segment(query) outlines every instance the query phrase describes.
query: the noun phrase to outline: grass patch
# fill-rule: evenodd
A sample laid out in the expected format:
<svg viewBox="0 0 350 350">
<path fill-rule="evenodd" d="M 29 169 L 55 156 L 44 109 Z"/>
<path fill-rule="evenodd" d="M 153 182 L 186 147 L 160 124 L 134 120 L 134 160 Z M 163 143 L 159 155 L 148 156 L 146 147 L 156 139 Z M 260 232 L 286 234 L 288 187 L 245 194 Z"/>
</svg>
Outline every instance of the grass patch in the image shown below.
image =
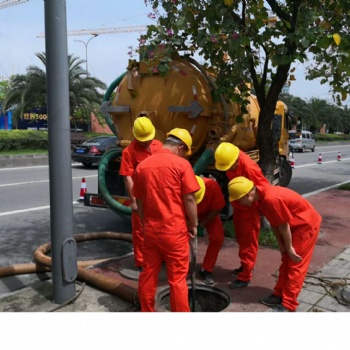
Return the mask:
<svg viewBox="0 0 350 350">
<path fill-rule="evenodd" d="M 279 249 L 277 241 L 271 229 L 261 228 L 259 238 L 259 245 L 265 247 L 275 249 Z M 224 227 L 225 237 L 236 239 L 235 232 L 233 222 L 232 220 L 229 220 L 224 223 Z"/>
<path fill-rule="evenodd" d="M 0 152 L 0 156 L 7 156 L 26 155 L 34 155 L 38 154 L 40 155 L 44 154 L 48 154 L 48 152 L 47 150 L 35 149 L 27 149 L 25 150 L 18 150 L 2 151 Z"/>
<path fill-rule="evenodd" d="M 338 187 L 336 188 L 340 190 L 345 190 L 350 191 L 350 182 L 345 184 L 344 184 Z"/>
</svg>

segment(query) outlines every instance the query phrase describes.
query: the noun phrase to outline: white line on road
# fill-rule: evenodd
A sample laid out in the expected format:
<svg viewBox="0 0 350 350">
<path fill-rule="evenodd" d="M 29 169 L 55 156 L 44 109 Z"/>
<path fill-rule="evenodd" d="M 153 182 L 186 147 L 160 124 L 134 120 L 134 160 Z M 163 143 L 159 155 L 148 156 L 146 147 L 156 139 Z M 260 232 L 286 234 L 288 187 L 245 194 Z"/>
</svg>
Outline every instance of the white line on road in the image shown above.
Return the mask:
<svg viewBox="0 0 350 350">
<path fill-rule="evenodd" d="M 346 184 L 350 182 L 350 178 L 348 181 L 345 181 L 328 187 L 324 188 L 311 192 L 301 195 L 306 198 L 307 197 L 314 195 L 315 195 L 324 191 L 335 188 L 344 184 Z"/>
<path fill-rule="evenodd" d="M 16 183 L 4 184 L 0 185 L 0 187 L 15 186 L 31 184 L 38 183 L 49 182 L 49 180 L 38 180 L 36 181 L 32 181 Z M 88 176 L 76 177 L 72 177 L 72 180 L 81 179 L 82 177 L 87 178 L 97 177 L 99 175 L 86 175 Z"/>
<path fill-rule="evenodd" d="M 19 170 L 30 169 L 43 168 L 47 168 L 50 166 L 48 165 L 39 165 L 37 166 L 28 166 L 20 167 L 4 168 L 0 168 L 0 171 L 4 171 Z M 72 167 L 82 166 L 82 164 L 80 163 L 71 163 Z"/>
<path fill-rule="evenodd" d="M 319 166 L 319 168 L 323 164 L 334 163 L 339 163 L 337 162 L 341 163 L 342 161 L 346 161 L 350 160 L 350 158 L 342 158 L 342 160 L 340 161 L 336 160 L 328 161 L 322 161 L 322 162 L 322 164 L 317 164 L 319 163 L 310 163 L 302 165 L 296 166 L 294 166 L 295 169 L 300 168 L 314 166 Z"/>
<path fill-rule="evenodd" d="M 0 171 L 6 171 L 17 170 L 30 169 L 43 168 L 47 168 L 48 166 L 49 165 L 45 165 L 43 166 L 29 166 L 21 167 L 5 168 L 0 168 Z"/>
<path fill-rule="evenodd" d="M 2 216 L 6 216 L 11 215 L 24 213 L 28 212 L 42 210 L 51 208 L 50 207 L 50 205 L 46 205 L 48 206 L 44 206 L 31 208 L 20 210 L 11 211 L 7 212 L 0 213 L 0 217 Z M 74 201 L 73 200 L 73 205 L 77 204 L 80 202 Z"/>
</svg>

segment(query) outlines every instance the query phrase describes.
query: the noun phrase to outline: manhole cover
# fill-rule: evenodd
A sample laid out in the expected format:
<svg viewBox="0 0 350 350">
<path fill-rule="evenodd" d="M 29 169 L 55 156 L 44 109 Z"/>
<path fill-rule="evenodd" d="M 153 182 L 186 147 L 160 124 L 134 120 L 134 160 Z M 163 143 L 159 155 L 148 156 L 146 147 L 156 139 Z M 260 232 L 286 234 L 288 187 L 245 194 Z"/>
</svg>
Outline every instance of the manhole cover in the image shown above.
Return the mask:
<svg viewBox="0 0 350 350">
<path fill-rule="evenodd" d="M 195 291 L 195 312 L 219 312 L 225 309 L 230 305 L 231 301 L 230 296 L 226 293 L 218 288 L 204 285 L 197 285 Z M 157 303 L 163 311 L 170 311 L 170 289 L 166 288 L 157 295 Z M 192 286 L 189 286 L 189 302 L 191 302 L 192 294 Z"/>
<path fill-rule="evenodd" d="M 133 255 L 128 258 L 124 259 L 121 263 L 118 269 L 120 275 L 126 278 L 134 280 L 138 280 L 139 278 L 140 273 L 134 264 L 134 257 Z M 167 280 L 166 269 L 164 262 L 161 269 L 161 270 L 159 274 L 159 281 L 162 281 Z"/>
</svg>

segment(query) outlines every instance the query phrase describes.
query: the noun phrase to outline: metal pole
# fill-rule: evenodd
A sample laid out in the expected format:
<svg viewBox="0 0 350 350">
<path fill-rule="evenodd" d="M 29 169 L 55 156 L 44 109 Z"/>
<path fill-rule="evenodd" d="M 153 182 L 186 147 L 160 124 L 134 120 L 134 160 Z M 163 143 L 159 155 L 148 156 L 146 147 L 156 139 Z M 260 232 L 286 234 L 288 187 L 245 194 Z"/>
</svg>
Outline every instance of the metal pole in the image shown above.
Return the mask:
<svg viewBox="0 0 350 350">
<path fill-rule="evenodd" d="M 76 251 L 76 244 L 73 237 L 72 171 L 71 166 L 70 119 L 69 94 L 69 77 L 67 43 L 66 0 L 44 0 L 45 8 L 45 31 L 47 83 L 48 128 L 49 142 L 49 166 L 50 188 L 50 218 L 52 253 L 53 301 L 59 305 L 75 297 L 75 282 L 77 268 Z"/>
<path fill-rule="evenodd" d="M 89 75 L 88 72 L 88 45 L 90 41 L 94 38 L 98 36 L 98 34 L 92 34 L 93 36 L 86 42 L 82 40 L 73 40 L 77 42 L 82 42 L 85 46 L 86 65 L 86 72 L 87 76 Z"/>
</svg>

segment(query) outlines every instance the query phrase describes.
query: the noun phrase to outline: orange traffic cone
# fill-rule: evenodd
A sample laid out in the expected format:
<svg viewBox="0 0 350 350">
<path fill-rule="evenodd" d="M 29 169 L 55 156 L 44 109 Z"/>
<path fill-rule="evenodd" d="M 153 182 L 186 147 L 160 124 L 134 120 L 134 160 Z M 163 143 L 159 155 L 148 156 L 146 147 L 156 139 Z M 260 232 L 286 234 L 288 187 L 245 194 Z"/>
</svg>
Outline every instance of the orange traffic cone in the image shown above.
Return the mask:
<svg viewBox="0 0 350 350">
<path fill-rule="evenodd" d="M 319 153 L 318 160 L 318 164 L 322 164 L 322 157 L 321 153 Z"/>
<path fill-rule="evenodd" d="M 86 192 L 87 194 L 87 190 L 85 178 L 83 177 L 82 179 L 80 193 L 79 201 L 84 201 L 84 196 Z"/>
<path fill-rule="evenodd" d="M 291 169 L 292 168 L 294 168 L 295 163 L 293 155 L 291 155 L 290 160 Z"/>
<path fill-rule="evenodd" d="M 337 161 L 341 161 L 341 153 L 339 150 L 337 157 Z"/>
</svg>

